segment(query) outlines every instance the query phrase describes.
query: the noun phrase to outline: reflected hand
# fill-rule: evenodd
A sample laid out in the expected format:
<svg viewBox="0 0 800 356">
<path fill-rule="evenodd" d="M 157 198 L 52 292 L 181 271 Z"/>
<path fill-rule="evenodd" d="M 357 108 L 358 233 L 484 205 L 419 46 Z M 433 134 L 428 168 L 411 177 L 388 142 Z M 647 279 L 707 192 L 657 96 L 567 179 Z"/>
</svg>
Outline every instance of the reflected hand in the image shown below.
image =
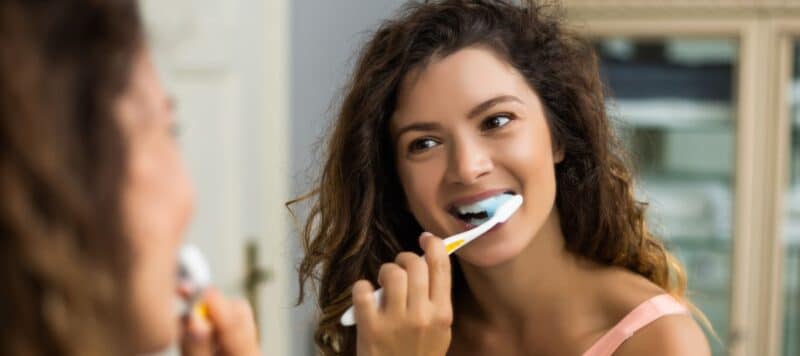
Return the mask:
<svg viewBox="0 0 800 356">
<path fill-rule="evenodd" d="M 181 337 L 181 354 L 189 356 L 223 355 L 230 356 L 255 356 L 260 355 L 256 328 L 252 309 L 246 301 L 238 299 L 227 299 L 214 288 L 210 288 L 204 292 L 201 300 L 205 303 L 208 311 L 207 316 L 201 315 L 194 311 L 190 312 L 183 322 L 183 331 Z"/>
</svg>

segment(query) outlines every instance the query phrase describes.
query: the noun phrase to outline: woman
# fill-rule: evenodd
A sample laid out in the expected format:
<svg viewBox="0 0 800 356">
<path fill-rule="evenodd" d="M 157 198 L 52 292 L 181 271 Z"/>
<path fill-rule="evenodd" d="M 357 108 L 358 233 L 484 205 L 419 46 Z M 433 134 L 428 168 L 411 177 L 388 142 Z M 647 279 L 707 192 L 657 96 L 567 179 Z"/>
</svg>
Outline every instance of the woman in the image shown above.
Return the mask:
<svg viewBox="0 0 800 356">
<path fill-rule="evenodd" d="M 560 11 L 533 2 L 444 0 L 409 4 L 398 16 L 383 23 L 363 48 L 334 125 L 314 205 L 303 234 L 306 255 L 300 267 L 300 282 L 316 281 L 321 315 L 315 338 L 325 355 L 643 355 L 708 355 L 710 350 L 702 331 L 687 312 L 692 307 L 684 294 L 686 282 L 684 272 L 645 224 L 645 204 L 634 199 L 632 177 L 605 113 L 605 98 L 591 44 L 562 29 Z M 479 223 L 475 203 L 504 194 L 520 194 L 525 202 L 507 222 L 457 251 L 451 267 L 439 239 L 468 229 Z M 337 320 L 354 303 L 357 329 L 342 327 Z M 386 294 L 380 306 L 370 296 L 378 284 Z M 416 255 L 424 251 L 425 262 Z"/>
<path fill-rule="evenodd" d="M 253 317 L 245 302 L 226 299 L 213 289 L 204 296 L 209 308 L 208 320 L 193 314 L 181 324 L 175 310 L 176 286 L 176 254 L 192 211 L 193 193 L 173 136 L 174 122 L 171 103 L 160 85 L 144 40 L 137 4 L 132 0 L 56 0 L 50 1 L 0 0 L 0 113 L 0 260 L 3 286 L 0 290 L 0 355 L 135 355 L 162 349 L 182 336 L 184 354 L 205 355 L 217 351 L 231 355 L 258 355 Z"/>
</svg>

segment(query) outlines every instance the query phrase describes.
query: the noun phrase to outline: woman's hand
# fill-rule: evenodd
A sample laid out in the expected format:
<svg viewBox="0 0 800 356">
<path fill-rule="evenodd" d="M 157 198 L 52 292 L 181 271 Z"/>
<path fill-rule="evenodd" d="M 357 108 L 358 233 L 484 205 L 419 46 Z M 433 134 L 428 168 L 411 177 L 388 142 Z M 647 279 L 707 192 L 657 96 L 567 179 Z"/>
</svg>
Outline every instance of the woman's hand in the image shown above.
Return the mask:
<svg viewBox="0 0 800 356">
<path fill-rule="evenodd" d="M 181 354 L 189 356 L 223 355 L 230 356 L 256 356 L 260 355 L 258 344 L 257 332 L 251 307 L 246 301 L 237 299 L 226 299 L 216 289 L 210 288 L 204 294 L 202 298 L 208 309 L 207 317 L 194 312 L 190 312 L 184 323 L 183 333 L 181 339 Z"/>
<path fill-rule="evenodd" d="M 384 289 L 383 304 L 377 306 L 372 296 L 373 288 L 369 281 L 361 280 L 354 284 L 352 293 L 357 323 L 357 352 L 359 356 L 375 355 L 388 356 L 431 355 L 440 356 L 446 354 L 451 340 L 452 311 L 451 294 L 451 270 L 450 261 L 441 239 L 429 233 L 423 233 L 420 237 L 420 243 L 425 253 L 424 259 L 414 253 L 404 252 L 399 254 L 394 263 L 387 263 L 382 266 L 379 273 L 379 282 Z"/>
</svg>

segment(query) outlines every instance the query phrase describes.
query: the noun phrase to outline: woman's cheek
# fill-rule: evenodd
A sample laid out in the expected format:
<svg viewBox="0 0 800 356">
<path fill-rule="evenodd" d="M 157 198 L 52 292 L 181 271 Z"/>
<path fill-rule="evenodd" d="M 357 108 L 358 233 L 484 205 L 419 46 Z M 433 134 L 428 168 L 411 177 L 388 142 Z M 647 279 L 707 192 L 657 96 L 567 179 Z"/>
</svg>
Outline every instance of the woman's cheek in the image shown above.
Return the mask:
<svg viewBox="0 0 800 356">
<path fill-rule="evenodd" d="M 440 181 L 437 177 L 440 173 L 435 164 L 437 162 L 406 162 L 399 168 L 400 178 L 407 200 L 408 208 L 417 221 L 425 230 L 434 232 L 438 230 L 436 221 L 437 211 L 437 205 L 436 201 L 437 191 Z"/>
</svg>

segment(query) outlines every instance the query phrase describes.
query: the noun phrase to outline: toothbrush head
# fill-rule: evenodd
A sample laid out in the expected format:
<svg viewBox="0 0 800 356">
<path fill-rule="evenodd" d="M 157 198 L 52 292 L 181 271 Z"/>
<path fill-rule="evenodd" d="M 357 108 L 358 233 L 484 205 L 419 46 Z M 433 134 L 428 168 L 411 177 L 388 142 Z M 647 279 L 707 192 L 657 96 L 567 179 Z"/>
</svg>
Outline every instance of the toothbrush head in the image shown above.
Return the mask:
<svg viewBox="0 0 800 356">
<path fill-rule="evenodd" d="M 191 244 L 185 244 L 180 249 L 178 258 L 179 262 L 179 279 L 182 283 L 186 283 L 197 292 L 201 291 L 211 283 L 211 276 L 210 269 L 206 260 L 198 248 Z"/>
<path fill-rule="evenodd" d="M 522 204 L 523 200 L 521 195 L 516 194 L 511 196 L 497 208 L 495 212 L 491 218 L 495 220 L 499 223 L 503 223 L 507 221 L 517 210 Z"/>
<path fill-rule="evenodd" d="M 496 215 L 498 209 L 516 194 L 505 193 L 489 199 L 487 199 L 482 202 L 478 203 L 483 209 L 487 215 L 486 221 Z"/>
</svg>

